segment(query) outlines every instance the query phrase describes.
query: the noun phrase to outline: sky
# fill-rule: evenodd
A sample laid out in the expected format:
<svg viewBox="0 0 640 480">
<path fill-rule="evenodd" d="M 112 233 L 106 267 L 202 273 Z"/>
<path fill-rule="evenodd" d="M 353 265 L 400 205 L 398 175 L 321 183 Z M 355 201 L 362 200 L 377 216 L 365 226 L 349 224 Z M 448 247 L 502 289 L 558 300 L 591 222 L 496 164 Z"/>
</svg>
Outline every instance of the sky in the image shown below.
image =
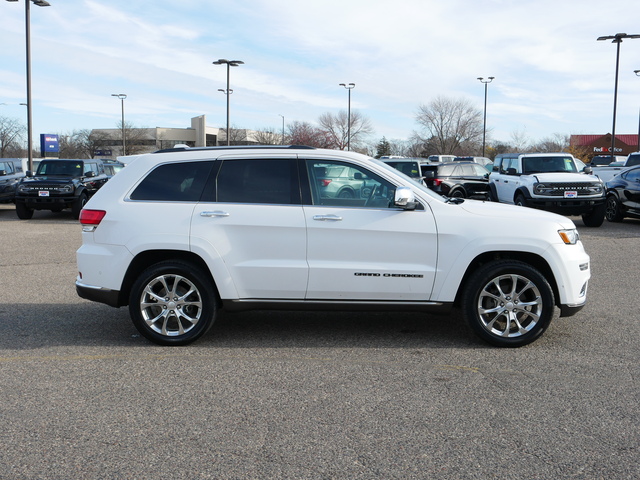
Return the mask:
<svg viewBox="0 0 640 480">
<path fill-rule="evenodd" d="M 205 114 L 208 126 L 225 128 L 226 119 L 226 81 L 226 66 L 211 64 L 218 59 L 241 60 L 245 64 L 230 69 L 230 114 L 232 127 L 281 131 L 282 124 L 296 121 L 316 123 L 320 114 L 348 109 L 348 91 L 338 84 L 356 83 L 351 93 L 351 109 L 370 119 L 374 132 L 370 141 L 407 139 L 422 127 L 416 121 L 417 110 L 439 96 L 468 100 L 483 112 L 485 87 L 476 77 L 496 77 L 487 87 L 487 131 L 489 140 L 509 142 L 515 136 L 536 141 L 562 134 L 605 134 L 612 131 L 616 45 L 596 38 L 617 33 L 640 34 L 640 2 L 636 0 L 605 2 L 601 0 L 203 0 L 48 0 L 51 7 L 30 6 L 33 134 L 37 145 L 39 134 L 70 133 L 74 130 L 119 127 L 122 102 L 110 95 L 124 93 L 125 121 L 136 127 L 190 127 L 190 118 Z M 26 122 L 26 70 L 24 1 L 0 1 L 0 99 L 0 115 Z M 626 39 L 620 46 L 616 134 L 638 133 L 640 105 L 640 78 L 633 73 L 640 68 L 640 39 Z"/>
</svg>

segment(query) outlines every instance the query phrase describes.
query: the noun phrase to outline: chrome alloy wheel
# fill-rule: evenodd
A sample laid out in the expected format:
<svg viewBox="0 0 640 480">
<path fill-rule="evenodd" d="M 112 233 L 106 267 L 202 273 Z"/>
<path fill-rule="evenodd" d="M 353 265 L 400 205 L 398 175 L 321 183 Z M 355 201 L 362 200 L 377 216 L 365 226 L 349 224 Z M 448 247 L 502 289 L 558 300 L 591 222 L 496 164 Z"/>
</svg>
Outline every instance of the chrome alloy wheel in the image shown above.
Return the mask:
<svg viewBox="0 0 640 480">
<path fill-rule="evenodd" d="M 202 296 L 195 284 L 183 276 L 173 274 L 165 274 L 154 278 L 146 285 L 141 296 L 139 306 L 142 318 L 149 328 L 161 335 L 170 337 L 182 335 L 192 330 L 200 320 L 203 310 Z"/>
<path fill-rule="evenodd" d="M 538 287 L 527 278 L 516 274 L 509 274 L 495 277 L 484 286 L 478 297 L 477 309 L 482 325 L 490 334 L 506 338 L 519 337 L 531 331 L 540 320 L 543 308 L 543 301 Z"/>
</svg>

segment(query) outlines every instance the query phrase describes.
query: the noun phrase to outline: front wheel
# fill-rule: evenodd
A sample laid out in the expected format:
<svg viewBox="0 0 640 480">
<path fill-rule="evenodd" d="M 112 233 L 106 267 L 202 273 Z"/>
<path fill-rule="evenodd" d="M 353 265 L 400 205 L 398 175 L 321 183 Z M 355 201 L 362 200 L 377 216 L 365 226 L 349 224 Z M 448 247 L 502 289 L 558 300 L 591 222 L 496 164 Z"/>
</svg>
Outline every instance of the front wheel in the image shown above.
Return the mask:
<svg viewBox="0 0 640 480">
<path fill-rule="evenodd" d="M 529 344 L 541 336 L 550 323 L 554 312 L 554 296 L 551 286 L 539 271 L 526 263 L 514 260 L 503 260 L 485 264 L 472 274 L 464 287 L 462 299 L 462 309 L 464 317 L 470 327 L 478 336 L 494 346 L 503 347 L 519 347 Z"/>
<path fill-rule="evenodd" d="M 26 203 L 18 202 L 20 203 L 16 203 L 16 213 L 19 219 L 30 219 L 32 218 L 34 213 L 34 209 L 27 207 Z"/>
<path fill-rule="evenodd" d="M 593 208 L 591 212 L 582 215 L 583 224 L 587 227 L 599 227 L 603 224 L 605 217 L 607 207 L 607 203 L 603 203 Z"/>
<path fill-rule="evenodd" d="M 82 193 L 73 203 L 72 208 L 72 212 L 74 219 L 78 219 L 82 210 L 88 201 L 88 197 L 86 193 Z"/>
<path fill-rule="evenodd" d="M 199 268 L 194 265 L 179 261 L 165 261 L 152 266 L 143 272 L 133 284 L 130 295 L 129 309 L 132 320 L 136 328 L 145 337 L 156 344 L 177 346 L 189 344 L 204 335 L 213 324 L 217 310 L 216 295 L 210 278 Z"/>
<path fill-rule="evenodd" d="M 449 193 L 448 197 L 449 196 L 451 198 L 466 198 L 465 192 L 462 188 L 458 188 Z"/>
<path fill-rule="evenodd" d="M 605 216 L 608 221 L 613 222 L 621 222 L 624 217 L 621 206 L 619 201 L 615 195 L 609 195 L 606 201 L 606 207 Z"/>
<path fill-rule="evenodd" d="M 514 200 L 515 205 L 520 206 L 527 207 L 528 205 L 527 201 L 524 196 L 525 195 L 519 194 L 515 197 L 515 202 Z"/>
</svg>

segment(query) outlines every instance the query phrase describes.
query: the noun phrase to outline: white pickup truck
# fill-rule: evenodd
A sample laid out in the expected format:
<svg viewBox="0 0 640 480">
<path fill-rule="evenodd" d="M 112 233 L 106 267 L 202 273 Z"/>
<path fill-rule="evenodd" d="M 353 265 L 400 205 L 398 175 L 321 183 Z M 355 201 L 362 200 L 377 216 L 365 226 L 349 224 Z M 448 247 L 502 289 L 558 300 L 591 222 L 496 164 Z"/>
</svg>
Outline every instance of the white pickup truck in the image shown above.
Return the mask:
<svg viewBox="0 0 640 480">
<path fill-rule="evenodd" d="M 640 165 L 640 152 L 636 152 L 628 155 L 628 157 L 622 162 L 612 162 L 611 164 L 603 166 L 592 166 L 592 174 L 599 177 L 605 183 L 611 180 L 615 176 L 621 173 L 632 166 Z"/>
</svg>

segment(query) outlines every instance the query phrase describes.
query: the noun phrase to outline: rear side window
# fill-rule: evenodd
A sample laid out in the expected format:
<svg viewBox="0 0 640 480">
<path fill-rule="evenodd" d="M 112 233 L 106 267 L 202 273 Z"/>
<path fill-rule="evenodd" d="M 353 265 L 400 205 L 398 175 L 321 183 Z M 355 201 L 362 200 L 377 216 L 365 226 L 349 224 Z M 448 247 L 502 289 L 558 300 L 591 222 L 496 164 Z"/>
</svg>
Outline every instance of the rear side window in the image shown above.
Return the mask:
<svg viewBox="0 0 640 480">
<path fill-rule="evenodd" d="M 161 165 L 152 171 L 136 188 L 129 198 L 133 200 L 160 201 L 195 202 L 199 201 L 212 166 L 214 162 L 184 162 Z"/>
<path fill-rule="evenodd" d="M 233 203 L 278 204 L 283 205 L 295 204 L 300 205 L 301 201 L 298 177 L 297 164 L 294 159 L 229 159 L 223 161 L 216 179 L 216 202 Z"/>
</svg>

